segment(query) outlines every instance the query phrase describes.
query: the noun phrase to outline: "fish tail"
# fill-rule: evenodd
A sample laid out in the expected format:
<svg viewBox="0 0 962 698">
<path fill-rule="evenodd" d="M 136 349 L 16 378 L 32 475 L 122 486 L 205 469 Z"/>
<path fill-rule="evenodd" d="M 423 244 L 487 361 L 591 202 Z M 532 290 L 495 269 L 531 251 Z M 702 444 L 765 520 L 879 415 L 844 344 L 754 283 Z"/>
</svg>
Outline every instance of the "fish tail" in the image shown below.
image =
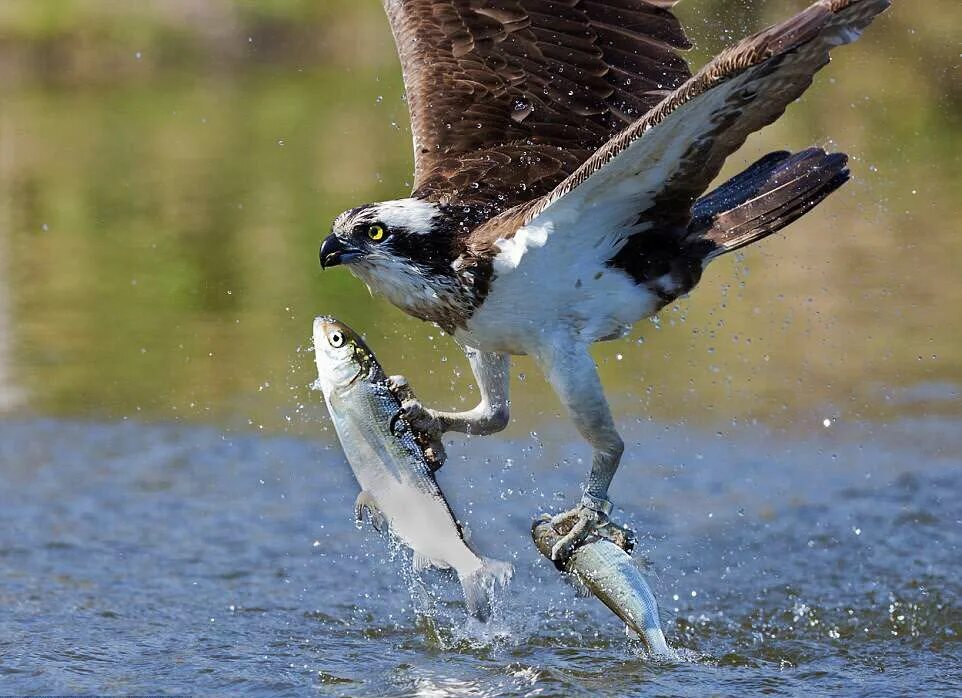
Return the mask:
<svg viewBox="0 0 962 698">
<path fill-rule="evenodd" d="M 505 586 L 513 574 L 513 567 L 510 563 L 486 558 L 482 558 L 482 565 L 472 572 L 465 575 L 459 575 L 459 579 L 462 585 L 466 606 L 470 615 L 483 622 L 487 621 L 491 617 L 493 597 L 497 589 Z"/>
</svg>

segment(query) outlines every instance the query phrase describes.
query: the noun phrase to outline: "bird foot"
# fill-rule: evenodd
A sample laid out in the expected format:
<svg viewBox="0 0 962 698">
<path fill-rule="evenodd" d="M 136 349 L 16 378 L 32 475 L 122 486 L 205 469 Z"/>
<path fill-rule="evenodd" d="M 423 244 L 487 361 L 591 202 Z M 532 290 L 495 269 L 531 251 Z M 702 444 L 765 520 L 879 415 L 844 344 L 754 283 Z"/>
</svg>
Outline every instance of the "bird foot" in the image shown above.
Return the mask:
<svg viewBox="0 0 962 698">
<path fill-rule="evenodd" d="M 583 502 L 576 507 L 550 518 L 550 522 L 555 531 L 562 536 L 552 548 L 551 559 L 555 561 L 564 560 L 589 538 L 594 536 L 608 539 L 630 554 L 634 547 L 635 537 L 633 531 L 610 521 L 608 517 L 610 510 L 610 502 L 603 500 L 607 503 L 607 507 L 599 509 L 588 506 Z"/>
<path fill-rule="evenodd" d="M 425 408 L 415 395 L 413 390 L 404 376 L 396 375 L 388 378 L 388 387 L 401 403 L 401 415 L 414 431 L 416 439 L 432 471 L 437 471 L 444 463 L 446 459 L 446 454 L 441 437 L 445 431 L 443 423 L 432 410 Z"/>
</svg>

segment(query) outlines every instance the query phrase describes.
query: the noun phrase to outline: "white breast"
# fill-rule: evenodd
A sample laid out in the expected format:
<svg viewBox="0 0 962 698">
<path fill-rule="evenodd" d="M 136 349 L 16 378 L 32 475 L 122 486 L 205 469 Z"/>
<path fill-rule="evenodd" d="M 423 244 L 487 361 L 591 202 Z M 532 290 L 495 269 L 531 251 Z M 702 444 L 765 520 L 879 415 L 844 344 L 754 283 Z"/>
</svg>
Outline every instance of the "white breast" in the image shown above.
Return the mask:
<svg viewBox="0 0 962 698">
<path fill-rule="evenodd" d="M 610 219 L 597 222 L 614 230 L 608 235 L 580 235 L 575 232 L 554 230 L 556 223 L 546 212 L 512 239 L 498 243 L 502 251 L 494 261 L 495 276 L 488 296 L 457 337 L 471 346 L 488 351 L 501 351 L 514 354 L 531 353 L 549 337 L 564 336 L 588 343 L 627 332 L 634 323 L 656 311 L 658 298 L 643 287 L 638 287 L 627 273 L 606 265 L 623 243 L 623 235 Z"/>
</svg>

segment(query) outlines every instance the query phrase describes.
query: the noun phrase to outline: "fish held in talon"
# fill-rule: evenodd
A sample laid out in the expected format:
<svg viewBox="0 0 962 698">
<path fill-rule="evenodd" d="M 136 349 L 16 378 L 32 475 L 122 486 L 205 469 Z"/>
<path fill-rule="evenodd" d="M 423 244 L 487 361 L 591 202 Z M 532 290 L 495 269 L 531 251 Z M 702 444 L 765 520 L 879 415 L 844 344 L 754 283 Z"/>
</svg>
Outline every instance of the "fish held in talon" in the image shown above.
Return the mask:
<svg viewBox="0 0 962 698">
<path fill-rule="evenodd" d="M 503 430 L 509 422 L 510 356 L 529 355 L 538 364 L 592 451 L 589 492 L 602 504 L 625 451 L 589 348 L 593 343 L 623 337 L 633 325 L 693 291 L 713 260 L 781 232 L 837 191 L 850 178 L 847 155 L 816 148 L 772 152 L 712 190 L 725 164 L 753 133 L 773 123 L 801 97 L 836 50 L 856 40 L 890 4 L 890 0 L 817 0 L 787 19 L 738 42 L 693 73 L 681 53 L 691 45 L 670 1 L 563 2 L 564 20 L 518 0 L 383 0 L 402 66 L 414 144 L 413 189 L 407 197 L 356 206 L 337 217 L 319 251 L 322 268 L 343 267 L 406 313 L 439 326 L 465 348 L 479 391 L 478 406 L 462 412 L 439 412 L 410 401 L 408 417 L 435 438 L 448 430 L 483 436 Z M 589 500 L 564 515 L 574 523 L 554 551 L 560 555 L 606 525 L 605 512 Z M 538 36 L 558 43 L 541 51 Z M 585 85 L 564 76 L 588 76 Z"/>
<path fill-rule="evenodd" d="M 586 500 L 562 517 L 569 529 L 552 553 L 561 557 L 607 525 L 607 493 L 625 450 L 590 350 L 592 344 L 625 336 L 632 326 L 693 291 L 714 260 L 780 233 L 837 191 L 850 177 L 847 155 L 816 148 L 772 152 L 712 189 L 725 164 L 753 134 L 778 120 L 805 92 L 836 50 L 857 40 L 892 0 L 818 0 L 781 22 L 739 41 L 693 73 L 680 52 L 692 46 L 669 0 L 563 3 L 565 32 L 558 32 L 558 18 L 517 0 L 383 0 L 401 61 L 414 145 L 413 189 L 407 197 L 356 206 L 337 217 L 319 250 L 321 268 L 344 267 L 407 314 L 439 326 L 465 348 L 478 388 L 478 406 L 462 412 L 440 412 L 408 400 L 408 418 L 436 438 L 448 430 L 483 436 L 503 430 L 509 422 L 510 356 L 534 358 L 592 452 Z M 589 85 L 567 79 L 573 89 L 543 89 L 563 75 L 590 76 Z M 538 36 L 560 41 L 550 52 L 538 49 Z M 614 26 L 618 46 L 609 45 Z"/>
<path fill-rule="evenodd" d="M 433 474 L 443 463 L 443 456 L 427 436 L 417 431 L 404 416 L 402 401 L 414 394 L 402 380 L 388 378 L 373 353 L 357 333 L 334 318 L 319 317 L 314 320 L 313 336 L 319 388 L 323 393 L 334 427 L 361 491 L 355 504 L 355 516 L 360 520 L 367 517 L 378 530 L 385 529 L 413 551 L 415 571 L 431 566 L 455 571 L 461 583 L 468 612 L 479 620 L 487 620 L 490 615 L 494 593 L 510 579 L 513 570 L 509 563 L 483 558 L 467 542 L 464 528 L 458 522 Z"/>
<path fill-rule="evenodd" d="M 539 551 L 546 557 L 553 560 L 556 567 L 562 572 L 573 575 L 581 585 L 602 602 L 626 624 L 626 628 L 643 642 L 651 656 L 671 659 L 673 655 L 662 630 L 656 601 L 647 583 L 629 555 L 633 542 L 628 535 L 600 535 L 593 533 L 565 556 L 554 560 L 551 553 L 563 536 L 547 516 L 534 520 L 532 527 L 532 538 Z"/>
</svg>

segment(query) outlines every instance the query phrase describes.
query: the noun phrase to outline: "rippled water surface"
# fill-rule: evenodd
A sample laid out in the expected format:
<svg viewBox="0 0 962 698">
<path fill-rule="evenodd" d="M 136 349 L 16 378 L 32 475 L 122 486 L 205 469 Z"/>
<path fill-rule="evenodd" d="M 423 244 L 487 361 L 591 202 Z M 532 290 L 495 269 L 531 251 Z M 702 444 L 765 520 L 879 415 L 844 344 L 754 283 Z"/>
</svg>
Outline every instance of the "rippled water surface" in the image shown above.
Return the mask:
<svg viewBox="0 0 962 698">
<path fill-rule="evenodd" d="M 595 354 L 628 450 L 612 491 L 618 519 L 633 526 L 676 661 L 651 662 L 600 602 L 579 597 L 536 552 L 528 533 L 533 516 L 570 505 L 588 468 L 586 451 L 532 362 L 521 358 L 512 369 L 512 423 L 501 436 L 451 440 L 441 483 L 485 554 L 513 560 L 517 574 L 492 625 L 466 621 L 456 580 L 435 571 L 415 580 L 406 555 L 351 519 L 356 488 L 316 391 L 308 346 L 312 316 L 332 313 L 363 331 L 389 372 L 403 372 L 431 406 L 471 406 L 475 397 L 466 363 L 449 337 L 396 311 L 341 270 L 319 273 L 316 248 L 337 213 L 359 203 L 407 194 L 410 142 L 393 46 L 377 1 L 294 0 L 274 3 L 70 1 L 45 14 L 45 2 L 5 3 L 0 19 L 0 411 L 0 693 L 174 693 L 355 696 L 960 695 L 962 491 L 962 133 L 957 1 L 895 2 L 895 9 L 825 71 L 813 89 L 729 163 L 734 170 L 769 150 L 820 145 L 852 154 L 853 181 L 789 231 L 714 264 L 694 294 Z M 801 6 L 787 0 L 688 0 L 678 6 L 696 42 L 695 63 L 731 39 Z"/>
<path fill-rule="evenodd" d="M 554 491 L 569 490 L 570 475 L 547 464 L 566 447 L 561 439 L 518 459 L 519 442 L 456 447 L 440 479 L 472 524 L 477 543 L 486 553 L 514 560 L 516 575 L 496 620 L 487 628 L 465 620 L 456 580 L 435 572 L 415 585 L 403 553 L 395 553 L 371 530 L 356 530 L 350 512 L 355 486 L 339 452 L 316 440 L 236 434 L 200 428 L 42 421 L 0 423 L 0 467 L 13 484 L 0 494 L 0 687 L 9 692 L 315 692 L 325 695 L 699 695 L 744 692 L 885 695 L 956 693 L 960 684 L 962 618 L 958 574 L 962 521 L 959 423 L 900 422 L 882 430 L 846 424 L 807 443 L 739 434 L 726 437 L 653 427 L 636 430 L 630 438 L 644 444 L 651 469 L 628 463 L 616 497 L 639 532 L 669 641 L 680 653 L 676 662 L 652 663 L 597 600 L 580 598 L 536 552 L 528 537 L 529 521 L 538 509 L 558 507 Z"/>
</svg>

